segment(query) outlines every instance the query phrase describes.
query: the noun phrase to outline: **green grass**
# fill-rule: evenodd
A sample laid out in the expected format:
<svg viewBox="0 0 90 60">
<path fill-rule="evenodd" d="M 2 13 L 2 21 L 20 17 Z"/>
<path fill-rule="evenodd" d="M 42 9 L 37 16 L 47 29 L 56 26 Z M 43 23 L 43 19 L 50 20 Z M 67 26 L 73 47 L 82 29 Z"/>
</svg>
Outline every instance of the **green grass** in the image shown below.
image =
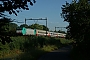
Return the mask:
<svg viewBox="0 0 90 60">
<path fill-rule="evenodd" d="M 25 54 L 19 55 L 21 56 L 17 58 L 20 58 L 22 60 L 36 60 L 40 58 L 43 54 L 47 53 L 56 49 L 56 46 L 44 46 L 43 48 L 33 49 L 28 50 L 30 51 L 23 53 Z"/>
<path fill-rule="evenodd" d="M 68 44 L 73 42 L 73 40 L 69 40 L 64 38 L 61 38 L 60 41 L 62 44 Z"/>
<path fill-rule="evenodd" d="M 56 49 L 57 49 L 59 48 L 53 45 L 52 46 L 48 45 L 49 46 L 43 46 L 43 48 L 39 48 L 33 49 L 35 48 L 30 49 L 26 52 L 22 52 L 18 50 L 17 51 L 13 50 L 12 52 L 14 53 L 10 53 L 10 54 L 3 57 L 2 56 L 0 60 L 3 60 L 3 58 L 6 59 L 11 59 L 24 60 L 36 60 L 40 58 L 43 54 L 47 53 Z M 4 53 L 4 55 L 5 55 L 5 54 Z"/>
<path fill-rule="evenodd" d="M 0 44 L 2 46 L 0 46 L 2 50 L 1 52 L 0 50 L 0 60 L 4 60 L 2 59 L 6 60 L 8 59 L 15 60 L 35 60 L 39 59 L 42 55 L 46 53 L 57 49 L 63 46 L 65 46 L 72 42 L 72 40 L 68 40 L 63 38 L 56 38 L 42 37 L 37 37 L 23 36 L 19 36 L 15 37 L 11 37 L 13 41 L 14 42 L 8 43 L 10 44 L 4 45 Z"/>
</svg>

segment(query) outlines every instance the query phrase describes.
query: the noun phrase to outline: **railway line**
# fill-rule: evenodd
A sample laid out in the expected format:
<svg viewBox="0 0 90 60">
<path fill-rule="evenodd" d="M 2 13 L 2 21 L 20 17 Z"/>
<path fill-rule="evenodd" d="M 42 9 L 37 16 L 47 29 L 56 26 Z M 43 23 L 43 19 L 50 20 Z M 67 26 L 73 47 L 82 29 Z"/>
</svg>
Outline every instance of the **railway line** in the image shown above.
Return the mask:
<svg viewBox="0 0 90 60">
<path fill-rule="evenodd" d="M 45 36 L 54 37 L 58 37 L 65 38 L 66 36 L 66 34 L 62 33 L 60 33 L 48 31 L 36 29 L 27 28 L 23 27 L 24 28 L 17 28 L 16 31 L 17 34 L 28 35 L 32 35 L 41 36 Z"/>
</svg>

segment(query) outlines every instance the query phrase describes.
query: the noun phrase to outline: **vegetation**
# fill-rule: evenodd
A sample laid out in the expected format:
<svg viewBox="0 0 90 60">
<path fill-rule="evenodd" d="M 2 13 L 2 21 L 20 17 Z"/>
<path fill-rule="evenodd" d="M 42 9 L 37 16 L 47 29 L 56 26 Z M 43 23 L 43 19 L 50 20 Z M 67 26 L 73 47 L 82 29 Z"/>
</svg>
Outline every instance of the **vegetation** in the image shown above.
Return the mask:
<svg viewBox="0 0 90 60">
<path fill-rule="evenodd" d="M 90 43 L 89 44 L 90 40 L 90 36 L 89 38 L 90 32 L 90 1 L 88 0 L 82 0 L 76 1 L 78 0 L 73 0 L 72 3 L 65 2 L 67 3 L 65 5 L 61 5 L 63 6 L 62 9 L 62 13 L 61 14 L 64 19 L 64 21 L 68 22 L 69 24 L 68 28 L 67 26 L 67 30 L 68 32 L 67 33 L 69 38 L 74 39 L 75 43 L 73 44 L 74 52 L 76 52 L 72 55 L 74 58 L 72 59 L 78 60 L 89 60 L 90 59 L 89 55 L 90 53 L 89 49 Z M 77 58 L 79 58 L 76 56 L 83 57 L 79 59 L 74 59 L 76 58 L 75 57 Z"/>
<path fill-rule="evenodd" d="M 0 0 L 0 15 L 1 17 L 6 16 L 2 13 L 6 12 L 10 12 L 8 13 L 10 14 L 14 13 L 17 17 L 17 11 L 18 13 L 22 10 L 19 9 L 28 10 L 29 10 L 27 3 L 29 2 L 32 7 L 34 2 L 35 3 L 37 1 L 33 0 L 34 1 L 30 0 L 18 0 L 20 1 L 12 0 Z"/>
<path fill-rule="evenodd" d="M 63 33 L 67 33 L 65 31 L 59 30 L 54 32 Z"/>
<path fill-rule="evenodd" d="M 5 42 L 9 42 L 7 43 L 11 42 L 11 40 L 8 36 L 9 32 L 8 34 L 9 30 L 9 27 L 8 29 L 9 25 L 9 22 L 11 22 L 11 19 L 7 18 L 3 17 L 5 18 L 1 18 L 0 21 L 0 38 L 1 38 L 0 42 L 3 44 L 5 44 Z"/>
<path fill-rule="evenodd" d="M 46 30 L 49 31 L 49 28 L 44 25 L 40 25 L 35 23 L 36 24 L 29 25 L 29 26 L 25 24 L 20 25 L 20 27 L 24 27 L 34 29 Z"/>
<path fill-rule="evenodd" d="M 67 44 L 71 42 L 67 42 L 70 40 L 61 40 L 57 38 L 45 37 L 28 36 L 13 36 L 13 37 L 10 35 L 15 34 L 15 30 L 17 26 L 17 24 L 11 23 L 13 20 L 9 18 L 6 18 L 6 14 L 5 16 L 4 12 L 8 12 L 10 14 L 15 14 L 17 17 L 17 13 L 18 13 L 22 10 L 29 10 L 28 5 L 29 2 L 31 6 L 37 1 L 33 0 L 17 0 L 19 1 L 15 0 L 0 0 L 0 19 L 1 17 L 0 22 L 0 60 L 6 59 L 7 60 L 11 59 L 14 60 L 12 59 L 19 60 L 34 60 L 38 59 L 41 55 L 45 53 L 59 48 L 66 45 L 69 45 Z M 37 24 L 34 25 L 28 26 L 32 28 L 35 27 L 39 29 L 46 30 L 46 29 L 49 30 L 46 26 Z M 27 27 L 27 25 L 23 25 L 20 27 L 25 26 Z M 15 27 L 15 29 L 12 28 Z"/>
<path fill-rule="evenodd" d="M 0 38 L 2 39 L 0 41 L 2 44 L 5 44 L 5 42 L 10 42 L 11 41 L 10 36 L 8 35 L 9 33 L 8 33 L 9 28 L 7 29 L 7 27 L 11 26 L 9 24 L 11 22 L 11 19 L 10 18 L 9 19 L 7 15 L 4 14 L 6 12 L 8 12 L 9 14 L 15 14 L 17 16 L 17 13 L 19 13 L 21 11 L 21 8 L 22 10 L 29 10 L 29 8 L 28 8 L 28 3 L 30 3 L 31 6 L 33 6 L 33 3 L 37 2 L 35 0 L 18 0 L 17 2 L 16 0 L 0 0 L 0 26 L 1 28 L 0 28 Z M 14 29 L 13 33 L 16 30 Z M 10 33 L 11 35 L 12 33 Z M 7 27 L 6 27 L 7 24 Z M 1 17 L 3 17 L 1 18 Z M 3 18 L 3 19 L 2 18 Z M 7 37 L 8 36 L 8 37 Z"/>
<path fill-rule="evenodd" d="M 28 25 L 26 24 L 21 24 L 20 27 L 23 28 L 21 27 L 26 27 L 27 29 Z"/>
<path fill-rule="evenodd" d="M 6 43 L 4 46 L 1 42 L 0 45 L 0 60 L 3 59 L 9 59 L 24 60 L 36 60 L 44 54 L 48 52 L 52 51 L 66 45 L 69 45 L 67 44 L 73 42 L 71 40 L 67 40 L 62 38 L 62 39 L 59 38 L 45 37 L 29 36 L 18 36 L 16 37 L 11 37 L 11 38 L 13 41 L 14 42 Z"/>
<path fill-rule="evenodd" d="M 9 22 L 9 36 L 15 36 L 16 34 L 16 28 L 19 26 L 16 24 L 11 22 L 10 24 Z M 13 27 L 14 27 L 14 28 L 13 29 Z"/>
</svg>

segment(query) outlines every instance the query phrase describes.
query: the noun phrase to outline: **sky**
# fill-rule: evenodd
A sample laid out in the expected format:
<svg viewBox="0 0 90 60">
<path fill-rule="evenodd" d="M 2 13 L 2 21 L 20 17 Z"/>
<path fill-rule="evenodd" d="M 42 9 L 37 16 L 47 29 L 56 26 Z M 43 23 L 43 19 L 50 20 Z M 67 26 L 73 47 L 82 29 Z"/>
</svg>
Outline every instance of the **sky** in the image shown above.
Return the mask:
<svg viewBox="0 0 90 60">
<path fill-rule="evenodd" d="M 72 0 L 36 0 L 36 3 L 32 6 L 29 5 L 29 10 L 22 10 L 22 12 L 18 13 L 18 16 L 13 15 L 15 14 L 9 15 L 12 19 L 15 19 L 20 22 L 25 22 L 25 18 L 28 19 L 32 18 L 35 19 L 43 18 L 43 19 L 47 18 L 47 22 L 48 24 L 47 25 L 49 29 L 50 30 L 54 31 L 55 29 L 55 27 L 65 27 L 69 25 L 68 24 L 66 21 L 65 23 L 63 18 L 61 18 L 60 14 L 62 11 L 61 6 L 62 8 L 63 3 L 64 5 L 66 1 L 70 3 L 71 3 Z M 37 23 L 41 25 L 46 25 L 46 21 L 44 20 L 40 21 L 42 20 L 37 20 L 39 21 L 35 20 L 36 21 L 33 20 L 34 21 L 28 20 L 27 19 L 26 24 L 31 25 Z M 16 23 L 19 25 L 23 24 L 25 23 Z M 61 28 L 57 28 L 57 30 L 61 30 Z M 64 28 L 62 30 L 66 31 L 66 29 Z"/>
</svg>

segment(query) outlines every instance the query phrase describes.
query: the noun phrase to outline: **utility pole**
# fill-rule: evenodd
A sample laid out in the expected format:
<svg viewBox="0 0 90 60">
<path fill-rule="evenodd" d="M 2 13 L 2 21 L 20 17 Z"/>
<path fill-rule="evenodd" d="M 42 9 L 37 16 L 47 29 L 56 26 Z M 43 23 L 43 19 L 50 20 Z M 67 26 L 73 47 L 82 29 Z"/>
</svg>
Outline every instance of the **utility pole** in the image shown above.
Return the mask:
<svg viewBox="0 0 90 60">
<path fill-rule="evenodd" d="M 26 24 L 26 17 L 25 19 L 25 26 Z"/>
<path fill-rule="evenodd" d="M 27 19 L 25 17 L 25 23 L 26 25 L 26 21 L 29 20 L 46 20 L 46 28 L 47 26 L 47 18 L 42 19 L 44 18 L 34 19 L 33 18 Z M 46 30 L 46 37 L 47 35 L 47 28 Z"/>
</svg>

